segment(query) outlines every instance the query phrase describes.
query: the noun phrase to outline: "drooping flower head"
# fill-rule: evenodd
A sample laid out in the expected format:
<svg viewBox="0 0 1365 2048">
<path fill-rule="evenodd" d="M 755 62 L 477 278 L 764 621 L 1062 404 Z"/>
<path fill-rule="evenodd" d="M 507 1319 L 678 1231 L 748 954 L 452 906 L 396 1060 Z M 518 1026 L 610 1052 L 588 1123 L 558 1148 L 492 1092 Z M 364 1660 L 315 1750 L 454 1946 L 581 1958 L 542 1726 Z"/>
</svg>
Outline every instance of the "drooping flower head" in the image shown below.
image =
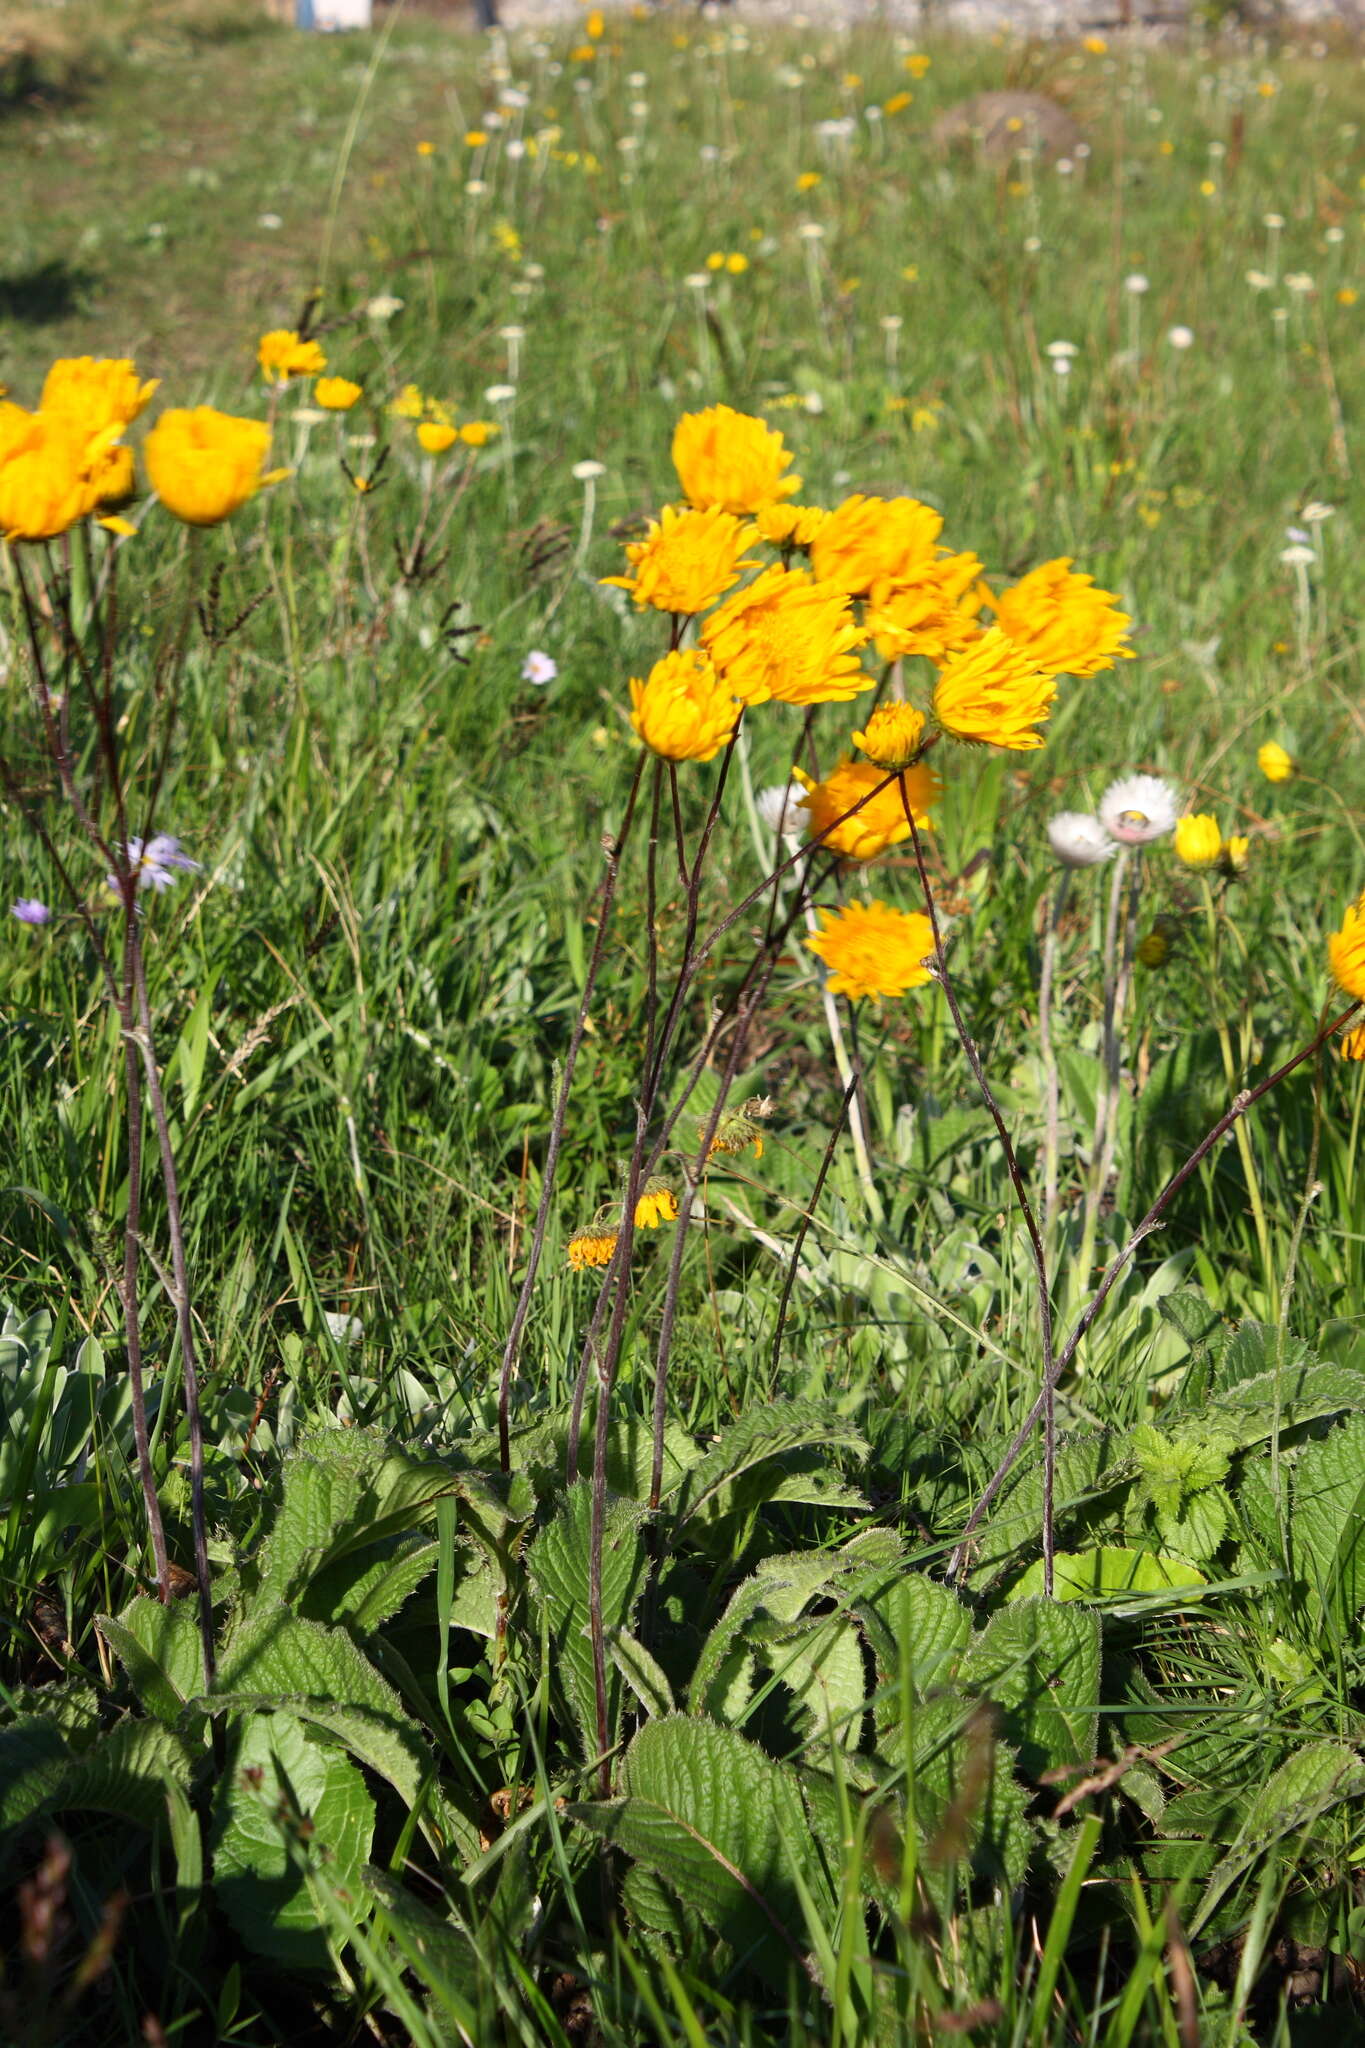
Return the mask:
<svg viewBox="0 0 1365 2048">
<path fill-rule="evenodd" d="M 608 1266 L 615 1253 L 619 1237 L 619 1222 L 600 1222 L 595 1218 L 592 1223 L 574 1233 L 567 1246 L 567 1255 L 570 1267 L 574 1270 Z"/>
<path fill-rule="evenodd" d="M 208 407 L 163 412 L 148 436 L 144 451 L 149 479 L 168 510 L 185 523 L 200 527 L 218 524 L 240 509 L 261 487 L 288 472 L 264 472 L 271 434 L 265 423 L 228 415 Z"/>
<path fill-rule="evenodd" d="M 694 648 L 669 652 L 655 664 L 645 682 L 631 679 L 632 727 L 654 753 L 672 761 L 710 761 L 732 738 L 741 709 L 728 685 L 719 677 L 706 654 Z"/>
<path fill-rule="evenodd" d="M 933 979 L 926 963 L 934 954 L 933 930 L 929 918 L 921 912 L 905 913 L 879 901 L 849 904 L 837 910 L 819 909 L 820 932 L 807 937 L 806 944 L 826 965 L 829 991 L 854 999 L 897 997 Z"/>
<path fill-rule="evenodd" d="M 1092 576 L 1072 570 L 1070 558 L 1059 558 L 1039 566 L 993 600 L 998 625 L 1044 671 L 1084 678 L 1114 666 L 1116 658 L 1132 658 L 1134 652 L 1124 641 L 1132 620 L 1118 608 L 1118 596 L 1097 587 Z"/>
<path fill-rule="evenodd" d="M 908 497 L 890 499 L 854 494 L 828 514 L 811 544 L 811 563 L 816 576 L 859 598 L 870 594 L 875 585 L 906 586 L 919 582 L 932 570 L 944 519 L 936 510 Z"/>
<path fill-rule="evenodd" d="M 702 626 L 702 642 L 734 695 L 748 706 L 775 700 L 791 704 L 806 705 L 850 699 L 869 687 L 871 681 L 857 655 L 867 636 L 854 618 L 848 598 L 840 589 L 814 581 L 806 571 L 773 565 L 720 606 Z"/>
<path fill-rule="evenodd" d="M 1257 764 L 1264 777 L 1272 783 L 1284 782 L 1293 775 L 1295 764 L 1293 758 L 1284 747 L 1276 742 L 1270 741 L 1262 744 L 1257 751 Z"/>
<path fill-rule="evenodd" d="M 658 521 L 651 521 L 644 540 L 625 546 L 634 575 L 602 578 L 603 583 L 630 590 L 637 606 L 690 615 L 702 611 L 737 583 L 744 571 L 756 565 L 755 558 L 744 558 L 744 550 L 757 539 L 756 529 L 725 509 L 693 510 L 665 506 Z"/>
<path fill-rule="evenodd" d="M 60 414 L 33 413 L 0 400 L 0 533 L 9 541 L 39 541 L 55 538 L 92 512 L 105 495 L 131 479 L 131 457 L 126 465 L 117 461 L 120 426 L 112 423 L 93 435 Z"/>
<path fill-rule="evenodd" d="M 793 460 L 780 433 L 761 420 L 721 404 L 696 413 L 684 414 L 673 431 L 672 457 L 684 495 L 693 506 L 702 509 L 717 508 L 735 514 L 752 514 L 800 490 L 801 477 L 784 475 Z"/>
<path fill-rule="evenodd" d="M 853 743 L 875 765 L 883 770 L 898 771 L 907 767 L 917 759 L 922 745 L 925 723 L 924 715 L 914 706 L 904 701 L 891 701 L 879 705 L 870 716 L 864 730 L 851 734 Z"/>
<path fill-rule="evenodd" d="M 1056 858 L 1068 867 L 1077 868 L 1089 866 L 1113 857 L 1117 851 L 1117 844 L 1109 835 L 1098 817 L 1088 814 L 1062 812 L 1049 821 L 1046 829 L 1050 846 Z"/>
<path fill-rule="evenodd" d="M 637 1201 L 634 1213 L 634 1224 L 637 1229 L 655 1228 L 665 1222 L 677 1221 L 679 1210 L 676 1194 L 663 1177 L 651 1176 L 647 1181 Z"/>
<path fill-rule="evenodd" d="M 755 1159 L 761 1158 L 764 1148 L 762 1123 L 772 1116 L 775 1105 L 770 1097 L 753 1097 L 738 1107 L 723 1111 L 708 1145 L 708 1157 L 720 1154 L 740 1154 L 752 1145 Z M 699 1139 L 704 1141 L 710 1122 L 709 1116 L 698 1120 L 697 1129 Z"/>
<path fill-rule="evenodd" d="M 1343 992 L 1359 1000 L 1365 1000 L 1365 894 L 1346 909 L 1341 928 L 1329 936 L 1328 945 L 1330 969 L 1334 979 Z"/>
<path fill-rule="evenodd" d="M 1184 865 L 1197 869 L 1209 868 L 1218 862 L 1223 846 L 1222 832 L 1216 819 L 1209 814 L 1189 814 L 1177 820 L 1173 846 L 1177 857 Z"/>
<path fill-rule="evenodd" d="M 317 341 L 301 339 L 295 330 L 273 330 L 261 336 L 258 344 L 257 359 L 266 383 L 284 383 L 292 376 L 316 376 L 326 370 L 326 357 Z"/>
<path fill-rule="evenodd" d="M 941 728 L 955 738 L 1022 752 L 1043 746 L 1043 738 L 1032 728 L 1048 716 L 1056 693 L 1056 679 L 1037 667 L 1030 654 L 1015 645 L 999 627 L 992 627 L 963 652 L 950 657 L 940 669 L 933 696 L 934 714 Z"/>
<path fill-rule="evenodd" d="M 1126 846 L 1145 845 L 1167 835 L 1175 826 L 1178 809 L 1177 794 L 1170 784 L 1158 777 L 1140 774 L 1118 779 L 1105 790 L 1099 808 L 1100 821 L 1111 837 Z"/>
<path fill-rule="evenodd" d="M 866 862 L 909 837 L 910 830 L 897 781 L 903 786 L 918 829 L 930 828 L 929 810 L 941 791 L 941 783 L 927 763 L 921 762 L 888 783 L 885 772 L 870 763 L 844 759 L 818 784 L 796 766 L 792 774 L 806 792 L 802 805 L 808 816 L 807 836 L 847 858 Z"/>
</svg>

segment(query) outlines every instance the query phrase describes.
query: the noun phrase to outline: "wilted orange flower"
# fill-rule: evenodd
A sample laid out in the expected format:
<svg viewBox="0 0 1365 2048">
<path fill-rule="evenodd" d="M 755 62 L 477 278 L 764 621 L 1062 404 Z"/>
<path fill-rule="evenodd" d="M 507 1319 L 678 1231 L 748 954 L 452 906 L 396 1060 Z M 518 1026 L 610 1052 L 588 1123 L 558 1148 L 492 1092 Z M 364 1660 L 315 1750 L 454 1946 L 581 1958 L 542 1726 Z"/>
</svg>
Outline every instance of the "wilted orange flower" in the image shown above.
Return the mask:
<svg viewBox="0 0 1365 2048">
<path fill-rule="evenodd" d="M 635 575 L 603 578 L 602 582 L 629 590 L 638 606 L 650 606 L 673 613 L 694 614 L 703 610 L 737 583 L 742 572 L 756 564 L 753 558 L 743 559 L 743 551 L 757 539 L 756 529 L 723 509 L 695 510 L 665 507 L 658 522 L 651 521 L 644 541 L 626 544 L 626 553 Z"/>
<path fill-rule="evenodd" d="M 1119 609 L 1116 594 L 1098 588 L 1090 575 L 1072 571 L 1070 558 L 1057 558 L 1038 567 L 993 600 L 998 626 L 1031 656 L 1036 666 L 1055 675 L 1089 676 L 1113 666 L 1116 658 L 1133 658 L 1133 649 L 1124 643 L 1131 619 Z"/>
<path fill-rule="evenodd" d="M 929 808 L 941 792 L 941 782 L 926 762 L 920 762 L 889 782 L 884 771 L 868 762 L 855 762 L 845 757 L 819 784 L 794 765 L 792 775 L 807 793 L 801 802 L 810 820 L 808 836 L 847 858 L 866 862 L 909 837 L 910 830 L 897 781 L 903 783 L 917 828 L 930 828 Z"/>
<path fill-rule="evenodd" d="M 793 459 L 780 433 L 761 420 L 721 404 L 700 412 L 684 414 L 677 424 L 672 441 L 672 458 L 685 496 L 696 508 L 718 507 L 730 513 L 751 514 L 800 490 L 801 477 L 784 475 Z"/>
<path fill-rule="evenodd" d="M 147 438 L 144 453 L 150 481 L 170 513 L 194 527 L 215 525 L 230 517 L 263 486 L 289 473 L 284 470 L 264 472 L 271 434 L 263 422 L 228 415 L 206 406 L 187 410 L 170 410 L 161 415 Z"/>
<path fill-rule="evenodd" d="M 868 637 L 852 615 L 849 598 L 839 589 L 815 582 L 806 571 L 772 566 L 719 607 L 702 626 L 702 641 L 732 693 L 748 706 L 773 700 L 802 705 L 847 700 L 871 686 L 856 653 Z"/>
<path fill-rule="evenodd" d="M 816 575 L 855 596 L 867 596 L 875 585 L 899 586 L 917 583 L 930 571 L 936 559 L 938 538 L 943 526 L 942 515 L 910 497 L 888 499 L 854 494 L 828 514 L 811 546 L 811 562 Z"/>
</svg>

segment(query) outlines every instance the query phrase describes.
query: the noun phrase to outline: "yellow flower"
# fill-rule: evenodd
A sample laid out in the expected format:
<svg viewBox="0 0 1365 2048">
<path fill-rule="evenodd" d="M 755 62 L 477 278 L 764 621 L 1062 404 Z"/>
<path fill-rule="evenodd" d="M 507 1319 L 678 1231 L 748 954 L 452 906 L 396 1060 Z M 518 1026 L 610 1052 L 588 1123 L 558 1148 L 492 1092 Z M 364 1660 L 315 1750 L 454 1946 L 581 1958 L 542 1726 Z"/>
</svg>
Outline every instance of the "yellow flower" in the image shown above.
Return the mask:
<svg viewBox="0 0 1365 2048">
<path fill-rule="evenodd" d="M 925 569 L 917 582 L 901 585 L 877 582 L 870 594 L 865 618 L 882 659 L 888 661 L 918 654 L 938 663 L 951 653 L 960 652 L 980 637 L 981 629 L 975 616 L 980 604 L 977 582 L 982 564 L 971 552 L 955 555 L 944 552 Z"/>
<path fill-rule="evenodd" d="M 720 271 L 725 267 L 726 259 L 724 252 L 717 250 L 709 253 L 706 259 L 706 268 L 711 271 Z"/>
<path fill-rule="evenodd" d="M 1050 673 L 1086 677 L 1113 666 L 1116 658 L 1132 658 L 1133 650 L 1123 642 L 1132 620 L 1119 609 L 1116 595 L 1097 587 L 1090 575 L 1072 571 L 1070 558 L 1061 558 L 1042 564 L 993 600 L 997 623 L 1010 639 Z"/>
<path fill-rule="evenodd" d="M 94 435 L 111 425 L 128 426 L 139 416 L 157 388 L 160 380 L 140 380 L 130 359 L 97 359 L 86 357 L 56 360 L 47 372 L 40 399 L 40 409 L 44 414 L 61 416 Z"/>
<path fill-rule="evenodd" d="M 800 173 L 796 181 L 796 191 L 803 194 L 816 188 L 822 181 L 822 175 L 814 170 Z"/>
<path fill-rule="evenodd" d="M 670 761 L 709 761 L 732 739 L 741 710 L 728 686 L 720 679 L 708 658 L 696 648 L 670 652 L 654 665 L 646 682 L 631 678 L 632 727 L 652 751 Z"/>
<path fill-rule="evenodd" d="M 1217 821 L 1208 814 L 1193 814 L 1181 817 L 1175 826 L 1174 845 L 1177 858 L 1191 868 L 1205 868 L 1216 864 L 1222 850 L 1222 834 Z"/>
<path fill-rule="evenodd" d="M 603 583 L 630 590 L 637 605 L 685 615 L 700 612 L 735 585 L 742 572 L 755 565 L 753 558 L 743 558 L 743 550 L 757 540 L 757 530 L 723 509 L 694 510 L 665 507 L 658 522 L 651 521 L 644 541 L 625 546 L 634 575 L 603 578 Z"/>
<path fill-rule="evenodd" d="M 432 156 L 435 151 L 435 144 L 429 140 L 419 140 L 416 145 L 416 151 L 419 156 L 426 158 Z"/>
<path fill-rule="evenodd" d="M 595 8 L 589 12 L 585 25 L 585 33 L 590 39 L 595 40 L 601 39 L 605 30 L 605 21 L 602 12 Z"/>
<path fill-rule="evenodd" d="M 470 129 L 464 136 L 465 145 L 471 149 L 481 148 L 487 144 L 489 139 L 487 132 L 480 129 Z"/>
<path fill-rule="evenodd" d="M 807 793 L 801 801 L 809 816 L 808 836 L 847 858 L 866 862 L 909 837 L 910 831 L 896 779 L 888 782 L 885 773 L 872 765 L 845 758 L 818 784 L 795 765 L 791 774 Z M 929 807 L 941 793 L 941 783 L 927 763 L 921 762 L 900 776 L 918 828 L 930 827 Z"/>
<path fill-rule="evenodd" d="M 1359 1025 L 1350 1031 L 1344 1034 L 1338 1042 L 1339 1053 L 1342 1058 L 1351 1061 L 1365 1061 L 1365 1025 Z"/>
<path fill-rule="evenodd" d="M 772 1099 L 765 1097 L 754 1097 L 737 1108 L 722 1112 L 708 1147 L 708 1157 L 718 1154 L 739 1154 L 752 1145 L 756 1159 L 761 1158 L 764 1148 L 764 1140 L 759 1121 L 772 1117 L 774 1106 Z M 711 1120 L 707 1117 L 697 1121 L 698 1139 L 704 1139 Z"/>
<path fill-rule="evenodd" d="M 743 252 L 732 252 L 725 258 L 725 267 L 727 272 L 732 275 L 741 275 L 749 269 L 749 258 Z"/>
<path fill-rule="evenodd" d="M 417 420 L 422 418 L 427 409 L 427 402 L 420 390 L 415 384 L 406 384 L 390 407 L 391 413 L 397 417 L 412 420 Z"/>
<path fill-rule="evenodd" d="M 702 626 L 702 641 L 727 686 L 744 705 L 757 705 L 772 700 L 802 705 L 849 700 L 871 686 L 857 656 L 868 635 L 855 621 L 847 595 L 836 587 L 814 581 L 807 571 L 773 565 L 716 610 Z"/>
<path fill-rule="evenodd" d="M 760 509 L 754 518 L 760 537 L 771 545 L 807 549 L 827 516 L 823 508 L 774 503 Z"/>
<path fill-rule="evenodd" d="M 601 1226 L 595 1222 L 572 1235 L 567 1246 L 567 1256 L 571 1269 L 576 1270 L 609 1265 L 615 1252 L 619 1237 L 619 1228 Z"/>
<path fill-rule="evenodd" d="M 500 430 L 497 424 L 488 421 L 476 420 L 467 422 L 460 428 L 460 438 L 465 444 L 475 448 L 485 446 Z"/>
<path fill-rule="evenodd" d="M 751 514 L 770 503 L 796 494 L 802 479 L 784 474 L 793 459 L 779 432 L 760 419 L 719 404 L 700 412 L 684 414 L 677 424 L 672 441 L 672 458 L 685 496 L 694 507 L 719 508 L 731 513 Z"/>
<path fill-rule="evenodd" d="M 652 1176 L 646 1183 L 635 1207 L 634 1224 L 637 1229 L 655 1228 L 664 1222 L 676 1221 L 679 1211 L 676 1195 L 663 1179 Z"/>
<path fill-rule="evenodd" d="M 1352 308 L 1358 301 L 1358 292 L 1354 288 L 1347 286 L 1338 289 L 1335 295 L 1335 302 L 1344 308 Z"/>
<path fill-rule="evenodd" d="M 436 422 L 424 422 L 417 427 L 417 438 L 424 451 L 433 456 L 446 452 L 459 438 L 459 431 L 454 425 Z"/>
<path fill-rule="evenodd" d="M 934 955 L 933 929 L 926 914 L 901 912 L 878 900 L 870 903 L 851 903 L 837 910 L 819 909 L 820 932 L 807 937 L 805 944 L 822 959 L 828 972 L 828 990 L 851 999 L 897 997 L 933 979 L 925 961 Z"/>
<path fill-rule="evenodd" d="M 924 77 L 931 65 L 932 60 L 928 55 L 913 53 L 906 56 L 903 60 L 903 67 L 911 76 L 918 80 Z"/>
<path fill-rule="evenodd" d="M 211 526 L 229 518 L 265 484 L 276 480 L 287 471 L 263 472 L 271 435 L 265 423 L 228 415 L 207 406 L 188 410 L 171 410 L 162 414 L 147 437 L 144 453 L 150 482 L 171 514 L 193 526 Z"/>
<path fill-rule="evenodd" d="M 854 494 L 830 512 L 812 546 L 811 559 L 817 578 L 835 584 L 853 596 L 867 596 L 874 584 L 899 585 L 915 583 L 932 567 L 943 522 L 941 514 L 911 498 L 888 499 Z"/>
<path fill-rule="evenodd" d="M 1217 189 L 1215 182 L 1209 179 L 1203 179 L 1200 184 L 1201 196 L 1210 197 L 1216 195 Z"/>
<path fill-rule="evenodd" d="M 885 116 L 893 117 L 906 109 L 913 102 L 913 95 L 908 91 L 900 91 L 893 95 L 883 104 L 882 111 Z"/>
<path fill-rule="evenodd" d="M 1279 783 L 1291 778 L 1296 764 L 1290 754 L 1277 742 L 1265 742 L 1259 748 L 1257 754 L 1257 764 L 1264 777 L 1273 783 Z"/>
<path fill-rule="evenodd" d="M 293 376 L 317 375 L 326 369 L 326 357 L 317 341 L 303 340 L 294 330 L 272 330 L 261 337 L 258 344 L 258 362 L 266 383 L 283 383 Z"/>
<path fill-rule="evenodd" d="M 1104 37 L 1097 35 L 1092 35 L 1085 38 L 1083 46 L 1087 53 L 1094 55 L 1105 55 L 1108 49 L 1108 43 Z"/>
<path fill-rule="evenodd" d="M 1269 80 L 1262 80 L 1257 87 L 1258 96 L 1268 99 L 1274 97 L 1277 90 L 1276 84 Z"/>
<path fill-rule="evenodd" d="M 339 376 L 321 377 L 314 387 L 314 400 L 323 410 L 348 411 L 362 396 L 362 387 L 358 384 Z"/>
<path fill-rule="evenodd" d="M 1341 929 L 1329 936 L 1328 945 L 1330 969 L 1337 984 L 1345 993 L 1360 1000 L 1365 1000 L 1365 894 L 1346 910 Z"/>
<path fill-rule="evenodd" d="M 992 627 L 965 651 L 951 657 L 940 670 L 933 697 L 933 710 L 942 729 L 957 739 L 1022 751 L 1042 747 L 1042 736 L 1030 728 L 1049 715 L 1056 688 L 1055 679 L 1036 667 L 1028 652 L 1016 646 L 999 627 Z"/>
<path fill-rule="evenodd" d="M 915 706 L 902 701 L 891 701 L 878 706 L 871 715 L 864 730 L 852 734 L 853 743 L 877 766 L 885 770 L 900 770 L 916 760 L 920 751 L 925 725 L 924 716 Z"/>
<path fill-rule="evenodd" d="M 1249 838 L 1245 835 L 1231 835 L 1222 844 L 1220 859 L 1227 872 L 1234 875 L 1242 873 L 1247 867 L 1249 860 Z"/>
<path fill-rule="evenodd" d="M 58 536 L 93 511 L 105 495 L 113 496 L 111 457 L 127 454 L 114 446 L 122 427 L 113 423 L 94 435 L 63 416 L 30 412 L 7 401 L 0 401 L 0 533 L 9 541 L 40 541 Z"/>
</svg>

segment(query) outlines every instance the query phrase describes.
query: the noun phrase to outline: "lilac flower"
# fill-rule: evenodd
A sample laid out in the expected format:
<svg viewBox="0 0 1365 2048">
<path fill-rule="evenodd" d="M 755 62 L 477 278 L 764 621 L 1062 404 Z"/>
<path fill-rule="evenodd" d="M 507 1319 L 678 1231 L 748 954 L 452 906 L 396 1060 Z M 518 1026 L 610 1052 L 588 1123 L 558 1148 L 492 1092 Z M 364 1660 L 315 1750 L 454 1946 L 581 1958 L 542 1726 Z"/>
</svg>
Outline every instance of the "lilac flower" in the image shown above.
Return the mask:
<svg viewBox="0 0 1365 2048">
<path fill-rule="evenodd" d="M 33 926 L 44 925 L 50 921 L 53 914 L 50 908 L 40 900 L 20 898 L 12 905 L 11 914 L 22 923 Z"/>
<path fill-rule="evenodd" d="M 126 849 L 129 864 L 136 877 L 138 890 L 151 888 L 160 893 L 174 884 L 178 872 L 199 872 L 200 865 L 185 853 L 177 837 L 159 833 L 146 843 L 136 837 L 129 839 Z M 110 890 L 117 895 L 122 894 L 118 876 L 110 874 L 106 879 Z"/>
<path fill-rule="evenodd" d="M 521 675 L 523 680 L 538 686 L 546 686 L 558 676 L 558 666 L 554 659 L 540 650 L 532 650 L 527 656 L 522 666 Z"/>
</svg>

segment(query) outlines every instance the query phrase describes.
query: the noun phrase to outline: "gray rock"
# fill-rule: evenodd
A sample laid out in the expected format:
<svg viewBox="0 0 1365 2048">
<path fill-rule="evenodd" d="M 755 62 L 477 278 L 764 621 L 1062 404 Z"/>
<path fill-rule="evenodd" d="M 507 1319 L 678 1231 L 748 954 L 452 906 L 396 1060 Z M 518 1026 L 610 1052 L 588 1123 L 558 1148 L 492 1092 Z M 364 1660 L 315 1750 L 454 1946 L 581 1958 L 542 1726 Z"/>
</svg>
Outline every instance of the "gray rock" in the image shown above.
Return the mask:
<svg viewBox="0 0 1365 2048">
<path fill-rule="evenodd" d="M 1000 90 L 979 93 L 949 108 L 937 117 L 930 132 L 934 147 L 945 155 L 956 150 L 974 151 L 992 163 L 1005 164 L 1023 148 L 1031 148 L 1044 160 L 1072 154 L 1083 138 L 1079 125 L 1063 107 L 1045 95 L 1024 91 Z"/>
</svg>

